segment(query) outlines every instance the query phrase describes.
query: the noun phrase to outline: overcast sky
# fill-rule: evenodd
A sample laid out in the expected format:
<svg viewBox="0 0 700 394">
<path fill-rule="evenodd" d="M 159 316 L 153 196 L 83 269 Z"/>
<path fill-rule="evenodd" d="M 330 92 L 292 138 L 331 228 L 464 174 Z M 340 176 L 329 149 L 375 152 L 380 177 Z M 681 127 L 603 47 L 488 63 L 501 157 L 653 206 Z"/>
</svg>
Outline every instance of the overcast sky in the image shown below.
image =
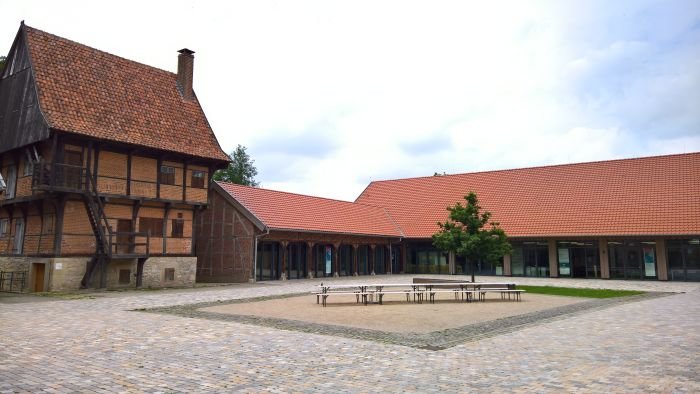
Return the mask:
<svg viewBox="0 0 700 394">
<path fill-rule="evenodd" d="M 229 152 L 238 144 L 246 145 L 259 171 L 258 180 L 267 188 L 352 200 L 373 180 L 553 164 L 700 151 L 700 1 L 479 1 L 245 1 L 228 2 L 161 1 L 0 1 L 0 53 L 7 54 L 22 19 L 29 25 L 155 67 L 176 71 L 176 51 L 186 46 L 195 51 L 194 87 L 222 147 Z"/>
</svg>

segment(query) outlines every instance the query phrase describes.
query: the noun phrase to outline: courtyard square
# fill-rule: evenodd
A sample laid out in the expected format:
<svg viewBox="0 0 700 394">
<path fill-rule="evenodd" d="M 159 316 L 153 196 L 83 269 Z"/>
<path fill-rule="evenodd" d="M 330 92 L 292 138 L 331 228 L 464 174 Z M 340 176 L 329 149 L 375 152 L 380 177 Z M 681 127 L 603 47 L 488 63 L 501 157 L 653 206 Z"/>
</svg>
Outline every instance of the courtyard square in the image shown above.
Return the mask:
<svg viewBox="0 0 700 394">
<path fill-rule="evenodd" d="M 385 295 L 383 305 L 356 303 L 355 296 L 349 295 L 336 296 L 325 308 L 316 303 L 314 296 L 306 295 L 255 302 L 231 304 L 202 308 L 206 312 L 279 318 L 286 319 L 403 333 L 423 333 L 477 323 L 578 303 L 585 302 L 585 298 L 549 296 L 536 294 L 526 294 L 521 302 L 501 300 L 499 294 L 493 294 L 484 302 L 466 302 L 454 299 L 451 294 L 443 295 L 433 304 L 427 301 L 422 303 L 406 302 L 405 296 L 398 294 Z"/>
<path fill-rule="evenodd" d="M 697 392 L 700 388 L 700 297 L 697 283 L 628 282 L 543 279 L 550 285 L 577 287 L 601 287 L 680 292 L 673 295 L 617 305 L 543 321 L 512 331 L 436 351 L 338 336 L 277 329 L 273 327 L 138 311 L 142 309 L 219 302 L 255 297 L 270 297 L 309 291 L 318 283 L 317 279 L 163 291 L 98 292 L 81 299 L 34 302 L 34 297 L 23 296 L 22 302 L 0 302 L 0 328 L 5 335 L 0 340 L 0 392 L 305 392 L 450 392 L 483 391 L 546 392 Z M 363 279 L 362 281 L 411 281 L 410 275 Z M 512 278 L 516 283 L 535 285 L 538 279 Z M 353 279 L 342 278 L 336 281 L 353 284 Z"/>
</svg>

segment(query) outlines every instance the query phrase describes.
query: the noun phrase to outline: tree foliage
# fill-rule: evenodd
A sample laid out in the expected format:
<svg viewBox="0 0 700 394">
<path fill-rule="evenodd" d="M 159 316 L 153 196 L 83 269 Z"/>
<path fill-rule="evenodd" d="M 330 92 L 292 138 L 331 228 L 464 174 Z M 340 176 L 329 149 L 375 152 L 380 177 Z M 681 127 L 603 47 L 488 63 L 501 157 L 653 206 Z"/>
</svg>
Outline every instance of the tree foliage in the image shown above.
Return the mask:
<svg viewBox="0 0 700 394">
<path fill-rule="evenodd" d="M 254 165 L 254 162 L 246 151 L 246 147 L 239 144 L 233 152 L 229 156 L 232 161 L 227 168 L 215 172 L 213 179 L 217 181 L 221 181 L 255 187 L 260 185 L 254 178 L 259 173 Z"/>
<path fill-rule="evenodd" d="M 487 211 L 481 212 L 481 208 L 478 202 L 478 198 L 474 192 L 470 192 L 465 198 L 466 204 L 457 203 L 453 206 L 446 208 L 450 212 L 449 219 L 444 223 L 438 223 L 440 230 L 432 236 L 434 247 L 447 252 L 453 252 L 458 256 L 466 257 L 470 265 L 472 280 L 474 282 L 474 273 L 476 261 L 489 262 L 496 262 L 505 255 L 511 253 L 512 249 L 502 228 L 495 222 L 489 222 L 492 214 Z"/>
<path fill-rule="evenodd" d="M 2 56 L 0 56 L 0 72 L 2 72 L 5 66 L 6 61 L 6 57 Z"/>
</svg>

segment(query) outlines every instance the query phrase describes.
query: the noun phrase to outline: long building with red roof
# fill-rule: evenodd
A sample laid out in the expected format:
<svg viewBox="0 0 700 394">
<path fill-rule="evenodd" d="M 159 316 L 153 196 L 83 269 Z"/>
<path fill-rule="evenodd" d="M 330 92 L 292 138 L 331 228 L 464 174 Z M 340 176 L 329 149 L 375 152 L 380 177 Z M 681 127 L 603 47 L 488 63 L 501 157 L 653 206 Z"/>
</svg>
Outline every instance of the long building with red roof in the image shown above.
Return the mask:
<svg viewBox="0 0 700 394">
<path fill-rule="evenodd" d="M 431 237 L 438 229 L 437 223 L 447 219 L 447 207 L 461 201 L 468 192 L 476 192 L 481 205 L 506 232 L 513 247 L 513 253 L 498 262 L 476 264 L 477 274 L 547 277 L 607 278 L 616 279 L 700 280 L 700 153 L 661 156 L 379 181 L 371 182 L 353 203 L 229 184 L 215 184 L 213 194 L 227 210 L 225 217 L 237 216 L 248 225 L 249 254 L 237 263 L 244 277 L 258 280 L 388 273 L 438 273 L 467 274 L 470 266 L 464 258 L 444 253 L 432 247 Z M 199 264 L 198 279 L 205 280 L 232 278 L 215 273 L 237 259 L 219 255 L 218 264 Z M 218 253 L 217 241 L 222 245 L 241 238 L 231 232 L 231 239 L 214 240 L 205 236 L 198 244 L 198 251 Z M 214 211 L 201 217 L 221 218 L 214 200 Z"/>
</svg>

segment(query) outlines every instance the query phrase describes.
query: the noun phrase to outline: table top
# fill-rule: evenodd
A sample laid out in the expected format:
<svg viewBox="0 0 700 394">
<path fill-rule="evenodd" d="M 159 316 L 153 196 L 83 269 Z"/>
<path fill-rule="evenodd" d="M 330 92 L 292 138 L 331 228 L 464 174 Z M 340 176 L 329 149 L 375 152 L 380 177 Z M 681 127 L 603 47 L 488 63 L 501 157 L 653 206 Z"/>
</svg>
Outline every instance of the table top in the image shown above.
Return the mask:
<svg viewBox="0 0 700 394">
<path fill-rule="evenodd" d="M 328 289 L 333 288 L 340 289 L 347 288 L 370 287 L 404 287 L 427 286 L 485 286 L 483 285 L 492 286 L 503 285 L 507 286 L 511 285 L 515 285 L 515 283 L 509 282 L 470 282 L 444 282 L 422 283 L 388 283 L 384 284 L 380 283 L 350 284 L 332 284 L 318 285 L 317 287 Z"/>
</svg>

